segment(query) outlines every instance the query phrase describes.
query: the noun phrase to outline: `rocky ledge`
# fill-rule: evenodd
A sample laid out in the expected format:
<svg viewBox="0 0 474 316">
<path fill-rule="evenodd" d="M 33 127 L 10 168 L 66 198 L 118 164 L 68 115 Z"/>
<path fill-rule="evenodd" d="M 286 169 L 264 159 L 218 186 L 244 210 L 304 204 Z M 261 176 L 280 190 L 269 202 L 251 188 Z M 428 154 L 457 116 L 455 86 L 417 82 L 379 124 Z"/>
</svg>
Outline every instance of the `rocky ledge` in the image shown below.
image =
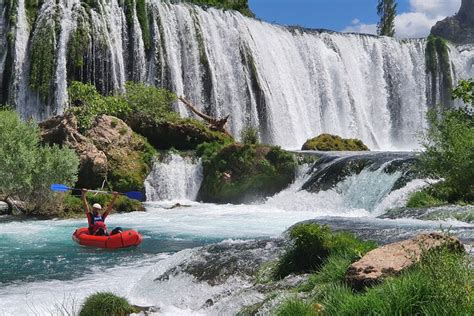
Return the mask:
<svg viewBox="0 0 474 316">
<path fill-rule="evenodd" d="M 436 23 L 431 30 L 432 35 L 444 38 L 454 43 L 459 44 L 467 44 L 474 43 L 474 0 L 463 0 L 461 7 L 459 11 L 455 16 L 449 17 L 443 20 Z"/>
</svg>

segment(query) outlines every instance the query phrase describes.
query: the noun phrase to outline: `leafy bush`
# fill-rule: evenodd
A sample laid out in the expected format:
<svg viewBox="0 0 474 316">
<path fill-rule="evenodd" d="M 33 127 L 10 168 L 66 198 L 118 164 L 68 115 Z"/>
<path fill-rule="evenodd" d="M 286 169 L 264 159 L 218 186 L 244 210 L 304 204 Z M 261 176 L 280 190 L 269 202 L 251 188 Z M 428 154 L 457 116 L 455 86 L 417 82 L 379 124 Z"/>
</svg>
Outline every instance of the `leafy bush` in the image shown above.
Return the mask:
<svg viewBox="0 0 474 316">
<path fill-rule="evenodd" d="M 39 139 L 39 130 L 34 122 L 22 122 L 16 113 L 11 111 L 0 111 L 0 195 L 4 198 L 11 196 L 27 202 L 27 211 L 39 215 L 55 211 L 55 207 L 48 210 L 49 203 L 56 202 L 57 198 L 48 187 L 53 183 L 63 183 L 71 185 L 77 180 L 77 173 L 79 162 L 78 158 L 73 150 L 56 146 L 40 146 Z"/>
<path fill-rule="evenodd" d="M 420 263 L 397 278 L 388 279 L 382 284 L 369 289 L 364 293 L 358 294 L 354 293 L 342 283 L 319 287 L 314 298 L 323 305 L 325 314 L 330 315 L 471 315 L 474 308 L 474 271 L 469 266 L 469 260 L 465 255 L 453 253 L 446 249 L 435 252 L 428 253 Z"/>
<path fill-rule="evenodd" d="M 253 145 L 258 144 L 259 140 L 258 135 L 258 131 L 256 128 L 249 126 L 248 126 L 242 130 L 240 135 L 242 143 L 249 145 Z"/>
<path fill-rule="evenodd" d="M 312 272 L 320 269 L 328 256 L 332 254 L 338 254 L 346 258 L 351 262 L 377 246 L 372 242 L 361 241 L 352 234 L 345 232 L 332 232 L 328 226 L 323 226 L 311 223 L 306 224 L 300 224 L 292 228 L 289 234 L 289 237 L 292 243 L 291 245 L 280 259 L 274 272 L 275 278 L 283 278 L 292 273 L 299 273 Z"/>
<path fill-rule="evenodd" d="M 81 316 L 108 316 L 112 315 L 117 316 L 125 316 L 131 313 L 137 312 L 135 307 L 131 306 L 127 300 L 112 293 L 108 292 L 99 292 L 88 297 L 84 303 L 81 310 L 79 314 Z"/>
<path fill-rule="evenodd" d="M 422 144 L 425 150 L 420 159 L 420 164 L 425 173 L 430 177 L 444 179 L 444 184 L 450 191 L 447 197 L 448 202 L 454 202 L 459 200 L 474 201 L 474 116 L 466 109 L 447 110 L 439 116 L 435 111 L 429 112 L 429 116 L 430 126 L 425 136 Z"/>
<path fill-rule="evenodd" d="M 408 207 L 413 207 L 417 208 L 422 207 L 428 207 L 441 205 L 446 204 L 446 202 L 432 195 L 428 192 L 428 191 L 424 190 L 422 191 L 418 191 L 411 194 L 406 205 Z"/>
</svg>

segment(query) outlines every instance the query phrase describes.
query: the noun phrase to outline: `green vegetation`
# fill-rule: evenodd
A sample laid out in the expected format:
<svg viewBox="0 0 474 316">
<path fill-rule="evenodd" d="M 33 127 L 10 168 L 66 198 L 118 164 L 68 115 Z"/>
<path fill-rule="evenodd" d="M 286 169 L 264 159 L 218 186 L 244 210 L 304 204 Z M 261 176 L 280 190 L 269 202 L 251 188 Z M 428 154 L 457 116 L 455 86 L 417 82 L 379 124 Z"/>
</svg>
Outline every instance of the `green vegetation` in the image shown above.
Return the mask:
<svg viewBox="0 0 474 316">
<path fill-rule="evenodd" d="M 315 316 L 319 314 L 317 307 L 319 306 L 314 306 L 299 299 L 293 298 L 287 300 L 282 304 L 278 308 L 275 313 L 278 316 Z"/>
<path fill-rule="evenodd" d="M 65 194 L 64 201 L 62 208 L 63 213 L 59 215 L 62 217 L 77 217 L 78 215 L 83 216 L 84 212 L 83 204 L 80 196 L 69 194 Z M 125 213 L 137 211 L 143 211 L 145 210 L 142 204 L 138 201 L 130 199 L 124 196 L 119 196 L 116 201 L 113 210 L 119 213 Z M 88 192 L 87 195 L 87 199 L 90 205 L 98 203 L 105 207 L 109 204 L 112 198 L 112 195 L 98 194 Z"/>
<path fill-rule="evenodd" d="M 30 26 L 33 27 L 34 24 L 36 20 L 39 9 L 41 6 L 43 2 L 43 0 L 25 0 L 25 7 L 27 15 L 27 19 Z"/>
<path fill-rule="evenodd" d="M 395 34 L 395 18 L 397 14 L 397 4 L 396 0 L 378 0 L 377 11 L 378 16 L 379 14 L 380 20 L 377 25 L 377 34 L 381 36 L 388 36 L 393 37 Z"/>
<path fill-rule="evenodd" d="M 243 144 L 250 145 L 254 145 L 259 143 L 258 131 L 259 130 L 255 128 L 250 126 L 246 126 L 241 132 L 241 140 Z"/>
<path fill-rule="evenodd" d="M 280 259 L 275 269 L 274 274 L 275 278 L 279 279 L 283 278 L 292 273 L 305 273 L 320 270 L 324 262 L 328 263 L 330 268 L 336 266 L 341 267 L 349 260 L 349 264 L 377 246 L 375 243 L 361 241 L 352 234 L 345 232 L 332 232 L 328 226 L 323 226 L 311 223 L 306 224 L 299 224 L 291 229 L 289 237 L 291 241 L 291 245 Z M 341 269 L 337 269 L 334 271 L 329 271 L 323 267 L 322 269 L 324 277 L 331 280 L 335 278 L 331 273 L 340 273 Z"/>
<path fill-rule="evenodd" d="M 412 195 L 407 204 L 412 207 L 433 206 L 450 203 L 472 203 L 474 199 L 474 121 L 472 109 L 474 102 L 474 81 L 472 80 L 461 81 L 457 88 L 453 90 L 453 98 L 463 100 L 466 104 L 466 108 L 452 109 L 439 113 L 434 110 L 428 112 L 429 127 L 422 139 L 422 144 L 424 151 L 420 158 L 419 167 L 427 177 L 442 179 L 440 182 Z"/>
<path fill-rule="evenodd" d="M 204 144 L 198 147 L 198 154 L 202 155 L 204 170 L 204 177 L 200 193 L 201 198 L 207 201 L 218 202 L 240 202 L 249 199 L 253 199 L 276 193 L 293 181 L 296 164 L 295 158 L 290 154 L 278 147 L 272 147 L 261 145 L 245 145 L 236 143 L 227 145 L 212 143 L 210 144 Z"/>
<path fill-rule="evenodd" d="M 200 5 L 211 6 L 221 9 L 227 9 L 239 11 L 241 13 L 246 16 L 253 17 L 255 16 L 253 12 L 251 10 L 248 5 L 248 0 L 186 0 L 189 2 Z"/>
<path fill-rule="evenodd" d="M 64 183 L 70 185 L 74 184 L 77 179 L 77 173 L 79 161 L 73 150 L 56 146 L 40 146 L 39 130 L 36 124 L 32 122 L 22 122 L 15 112 L 2 110 L 0 114 L 0 196 L 4 199 L 11 197 L 26 202 L 25 212 L 34 215 L 47 215 L 51 212 L 57 212 L 57 204 L 61 202 L 57 195 L 53 194 L 48 187 L 53 183 Z"/>
<path fill-rule="evenodd" d="M 84 58 L 87 53 L 91 39 L 89 32 L 89 23 L 83 15 L 78 16 L 77 26 L 74 32 L 72 33 L 68 42 L 68 47 L 67 52 L 68 56 L 67 60 L 68 64 L 68 70 L 71 70 L 71 72 L 78 72 L 84 65 Z"/>
<path fill-rule="evenodd" d="M 301 150 L 307 150 L 330 151 L 368 151 L 369 149 L 361 140 L 355 139 L 344 139 L 339 136 L 335 135 L 327 134 L 322 134 L 306 141 Z"/>
<path fill-rule="evenodd" d="M 108 292 L 99 292 L 88 297 L 84 303 L 79 314 L 81 316 L 125 316 L 130 314 L 139 312 L 136 308 L 130 305 L 130 304 L 125 298 L 119 297 L 112 293 Z"/>
<path fill-rule="evenodd" d="M 449 56 L 449 48 L 448 43 L 445 39 L 431 35 L 428 37 L 425 56 L 427 68 L 426 68 L 431 77 L 432 91 L 432 100 L 436 99 L 438 80 L 437 81 L 438 73 L 442 75 L 443 84 L 442 85 L 441 98 L 446 107 L 450 101 L 450 90 L 452 87 L 451 64 Z"/>
<path fill-rule="evenodd" d="M 142 34 L 142 39 L 146 50 L 147 49 L 151 48 L 152 40 L 150 28 L 150 24 L 145 0 L 124 0 L 125 12 L 128 26 L 131 27 L 133 23 L 133 17 L 134 13 L 136 14 Z"/>
<path fill-rule="evenodd" d="M 52 100 L 53 92 L 53 81 L 55 66 L 56 32 L 54 19 L 45 19 L 40 20 L 33 37 L 31 45 L 31 61 L 29 83 L 32 90 L 38 92 L 41 99 L 47 103 Z"/>
</svg>

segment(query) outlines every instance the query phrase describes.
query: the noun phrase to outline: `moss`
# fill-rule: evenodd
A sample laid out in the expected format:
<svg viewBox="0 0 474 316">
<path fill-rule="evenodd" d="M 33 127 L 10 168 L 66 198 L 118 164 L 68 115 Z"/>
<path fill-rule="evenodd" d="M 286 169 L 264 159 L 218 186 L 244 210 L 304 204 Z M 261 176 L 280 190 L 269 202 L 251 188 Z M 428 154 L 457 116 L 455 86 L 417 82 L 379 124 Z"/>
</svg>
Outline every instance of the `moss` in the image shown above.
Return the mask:
<svg viewBox="0 0 474 316">
<path fill-rule="evenodd" d="M 448 43 L 445 39 L 431 35 L 430 35 L 427 40 L 425 56 L 427 73 L 431 76 L 431 94 L 432 92 L 431 98 L 432 104 L 436 99 L 436 93 L 438 90 L 438 80 L 437 82 L 438 75 L 442 75 L 441 100 L 446 107 L 451 103 L 451 97 L 450 92 L 452 88 L 452 83 L 453 79 L 451 73 L 451 64 L 449 54 L 449 48 Z"/>
<path fill-rule="evenodd" d="M 53 19 L 47 19 L 45 18 L 38 23 L 40 23 L 36 29 L 31 44 L 31 66 L 30 70 L 29 83 L 32 90 L 37 92 L 42 100 L 46 102 L 52 101 L 53 91 L 55 63 L 56 39 L 56 24 Z"/>
<path fill-rule="evenodd" d="M 308 150 L 331 151 L 369 151 L 368 147 L 361 141 L 357 139 L 344 139 L 336 135 L 326 134 L 322 134 L 306 141 L 301 150 Z"/>
<path fill-rule="evenodd" d="M 116 147 L 106 152 L 109 164 L 108 181 L 111 189 L 122 192 L 131 191 L 144 191 L 144 181 L 151 169 L 153 157 L 156 155 L 156 151 L 147 141 L 144 137 L 134 133 L 132 137 L 130 148 Z"/>
<path fill-rule="evenodd" d="M 87 20 L 82 16 L 78 17 L 77 27 L 71 36 L 68 43 L 68 60 L 68 68 L 75 72 L 80 72 L 80 70 L 84 65 L 84 59 L 87 52 L 90 44 L 91 38 L 89 34 L 89 24 Z"/>
<path fill-rule="evenodd" d="M 112 293 L 108 292 L 99 292 L 92 295 L 87 298 L 82 306 L 79 316 L 108 316 L 112 315 L 119 316 L 124 316 L 128 315 L 132 313 L 139 312 L 135 307 L 131 306 L 127 300 Z"/>
<path fill-rule="evenodd" d="M 27 17 L 28 22 L 31 27 L 33 27 L 37 17 L 37 15 L 41 6 L 43 2 L 43 0 L 25 0 L 25 6 Z"/>
<path fill-rule="evenodd" d="M 240 202 L 270 195 L 280 191 L 286 186 L 293 181 L 296 164 L 295 158 L 290 154 L 277 147 L 272 147 L 261 145 L 253 145 L 231 144 L 220 149 L 219 146 L 214 145 L 214 149 L 219 151 L 213 153 L 210 146 L 204 150 L 199 151 L 207 154 L 203 159 L 204 177 L 200 192 L 200 196 L 203 200 L 211 202 Z"/>
</svg>

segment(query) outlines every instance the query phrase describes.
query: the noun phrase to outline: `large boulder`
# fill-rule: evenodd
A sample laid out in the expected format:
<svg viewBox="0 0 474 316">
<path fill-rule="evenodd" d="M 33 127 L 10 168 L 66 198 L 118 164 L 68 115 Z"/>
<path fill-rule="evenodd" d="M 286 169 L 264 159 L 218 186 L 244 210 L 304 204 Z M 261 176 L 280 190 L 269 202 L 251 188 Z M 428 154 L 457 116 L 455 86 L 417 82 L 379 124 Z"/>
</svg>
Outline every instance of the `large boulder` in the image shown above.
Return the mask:
<svg viewBox="0 0 474 316">
<path fill-rule="evenodd" d="M 446 18 L 443 20 L 438 22 L 433 26 L 431 30 L 431 34 L 440 37 L 442 37 L 457 44 L 465 44 L 474 43 L 474 0 L 463 0 L 461 7 L 458 13 L 454 16 Z"/>
<path fill-rule="evenodd" d="M 151 144 L 156 148 L 162 150 L 166 150 L 172 148 L 179 150 L 194 150 L 200 144 L 205 142 L 209 143 L 214 142 L 224 142 L 233 140 L 229 136 L 219 132 L 210 130 L 205 124 L 193 119 L 186 119 L 176 118 L 168 120 L 157 120 L 149 116 L 141 114 L 133 114 L 127 118 L 127 124 L 136 132 L 146 137 Z"/>
<path fill-rule="evenodd" d="M 97 148 L 91 140 L 78 132 L 77 119 L 73 114 L 67 114 L 63 116 L 56 116 L 40 123 L 41 136 L 44 143 L 51 144 L 57 144 L 63 146 L 67 146 L 75 150 L 80 159 L 78 186 L 92 188 L 99 187 L 107 175 L 108 165 L 108 160 L 106 154 Z"/>
<path fill-rule="evenodd" d="M 295 179 L 296 160 L 294 156 L 278 147 L 274 147 L 262 145 L 246 145 L 235 143 L 226 146 L 217 152 L 209 161 L 203 158 L 204 172 L 204 178 L 200 189 L 198 198 L 206 202 L 227 203 L 239 203 L 248 202 L 275 194 L 287 186 Z"/>
<path fill-rule="evenodd" d="M 115 117 L 103 115 L 95 118 L 90 129 L 81 134 L 78 130 L 77 121 L 73 114 L 53 117 L 39 124 L 42 138 L 45 143 L 67 146 L 75 150 L 80 158 L 80 163 L 77 187 L 96 188 L 101 187 L 106 179 L 110 188 L 119 191 L 144 190 L 143 183 L 150 169 L 151 161 L 155 152 L 145 139 L 135 133 L 121 120 Z"/>
<path fill-rule="evenodd" d="M 446 246 L 454 251 L 464 251 L 463 246 L 457 238 L 438 233 L 431 233 L 429 234 L 422 234 L 407 240 L 386 245 L 369 252 L 358 261 L 352 264 L 348 269 L 346 273 L 346 282 L 351 285 L 354 289 L 360 290 L 367 286 L 375 285 L 383 281 L 385 278 L 398 275 L 403 271 L 419 262 L 423 253 L 437 249 L 441 247 Z"/>
<path fill-rule="evenodd" d="M 319 136 L 307 140 L 302 147 L 302 150 L 330 151 L 369 151 L 369 149 L 361 140 L 355 139 L 344 139 L 339 136 L 335 135 L 327 134 L 320 134 Z"/>
</svg>

